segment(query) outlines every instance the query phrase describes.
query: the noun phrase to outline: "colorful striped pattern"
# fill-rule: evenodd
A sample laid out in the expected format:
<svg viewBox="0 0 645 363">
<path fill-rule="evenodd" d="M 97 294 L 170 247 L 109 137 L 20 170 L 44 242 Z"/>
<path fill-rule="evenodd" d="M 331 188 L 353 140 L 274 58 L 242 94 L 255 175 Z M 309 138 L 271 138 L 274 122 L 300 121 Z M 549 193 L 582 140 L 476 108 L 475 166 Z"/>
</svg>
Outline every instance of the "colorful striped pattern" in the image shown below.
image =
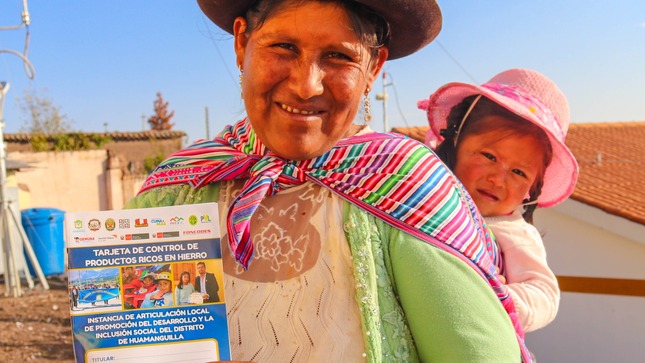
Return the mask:
<svg viewBox="0 0 645 363">
<path fill-rule="evenodd" d="M 516 317 L 514 307 L 506 289 L 497 278 L 494 261 L 497 251 L 472 201 L 461 185 L 432 152 L 422 144 L 401 135 L 372 133 L 342 140 L 328 152 L 316 158 L 302 161 L 287 161 L 266 149 L 257 138 L 247 119 L 228 127 L 213 141 L 200 141 L 183 150 L 176 152 L 163 162 L 149 175 L 140 192 L 159 186 L 186 183 L 198 188 L 212 182 L 236 179 L 246 179 L 244 186 L 229 208 L 226 220 L 230 246 L 237 260 L 247 269 L 253 253 L 253 244 L 250 238 L 250 220 L 263 198 L 308 180 L 331 190 L 343 198 L 392 225 L 460 258 L 486 279 L 496 293 L 514 322 L 519 340 L 523 341 L 523 334 Z"/>
</svg>

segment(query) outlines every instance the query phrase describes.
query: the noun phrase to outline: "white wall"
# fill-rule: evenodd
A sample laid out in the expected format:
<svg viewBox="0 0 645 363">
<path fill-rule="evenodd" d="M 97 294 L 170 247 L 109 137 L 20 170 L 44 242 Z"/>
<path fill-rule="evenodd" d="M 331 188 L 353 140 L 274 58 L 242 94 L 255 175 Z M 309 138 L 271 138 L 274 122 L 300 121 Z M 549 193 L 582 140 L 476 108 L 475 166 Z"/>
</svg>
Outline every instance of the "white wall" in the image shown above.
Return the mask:
<svg viewBox="0 0 645 363">
<path fill-rule="evenodd" d="M 592 294 L 563 292 L 559 312 L 554 322 L 542 329 L 527 335 L 527 344 L 539 362 L 641 362 L 645 353 L 645 297 Z M 536 215 L 536 224 L 543 233 L 549 264 L 557 276 L 595 277 L 645 280 L 645 226 L 613 216 L 579 202 L 568 200 L 559 206 L 539 211 Z"/>
</svg>

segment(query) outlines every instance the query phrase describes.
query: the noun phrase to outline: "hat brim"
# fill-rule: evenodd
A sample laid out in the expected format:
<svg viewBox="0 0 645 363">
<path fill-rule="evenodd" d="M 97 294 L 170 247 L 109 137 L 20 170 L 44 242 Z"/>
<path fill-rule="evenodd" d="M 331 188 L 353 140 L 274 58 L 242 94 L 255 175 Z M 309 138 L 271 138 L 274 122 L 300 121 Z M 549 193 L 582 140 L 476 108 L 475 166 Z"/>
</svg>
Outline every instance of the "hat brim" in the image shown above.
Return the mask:
<svg viewBox="0 0 645 363">
<path fill-rule="evenodd" d="M 391 35 L 388 47 L 389 53 L 388 59 L 397 59 L 413 53 L 427 45 L 439 34 L 442 24 L 441 10 L 435 0 L 354 0 L 370 8 L 385 18 L 390 25 Z M 218 26 L 227 32 L 233 35 L 233 25 L 236 18 L 244 15 L 254 0 L 198 0 L 198 4 L 206 16 Z"/>
<path fill-rule="evenodd" d="M 576 184 L 578 176 L 578 165 L 574 156 L 565 144 L 559 140 L 553 132 L 544 126 L 540 120 L 523 104 L 481 86 L 457 82 L 453 82 L 443 86 L 430 96 L 427 107 L 427 113 L 431 130 L 441 141 L 440 130 L 446 128 L 447 118 L 452 108 L 467 97 L 480 94 L 513 113 L 531 122 L 542 129 L 548 137 L 552 146 L 553 154 L 551 162 L 545 171 L 544 182 L 541 193 L 538 199 L 538 206 L 544 208 L 556 205 L 570 196 Z"/>
</svg>

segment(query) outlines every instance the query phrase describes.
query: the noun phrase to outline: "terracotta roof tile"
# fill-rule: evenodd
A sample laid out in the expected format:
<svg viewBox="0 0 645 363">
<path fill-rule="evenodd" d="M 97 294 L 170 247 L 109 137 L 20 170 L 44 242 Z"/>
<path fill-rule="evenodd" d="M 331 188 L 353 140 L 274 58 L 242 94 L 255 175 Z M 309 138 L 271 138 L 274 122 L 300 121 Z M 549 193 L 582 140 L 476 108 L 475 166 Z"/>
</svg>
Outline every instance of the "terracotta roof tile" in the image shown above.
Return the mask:
<svg viewBox="0 0 645 363">
<path fill-rule="evenodd" d="M 614 214 L 645 225 L 645 122 L 620 122 L 618 123 L 602 123 L 572 124 L 568 134 L 566 142 L 578 161 L 580 168 L 580 176 L 572 197 L 574 199 L 601 209 L 609 213 Z"/>
<path fill-rule="evenodd" d="M 94 135 L 102 135 L 111 137 L 115 141 L 135 141 L 148 140 L 152 138 L 157 139 L 173 139 L 185 136 L 187 134 L 183 131 L 176 131 L 172 130 L 160 131 L 152 131 L 131 132 L 90 132 L 88 133 L 82 132 L 83 134 Z M 4 141 L 8 142 L 21 143 L 21 142 L 28 143 L 31 137 L 31 133 L 4 133 Z"/>
<path fill-rule="evenodd" d="M 573 199 L 638 223 L 645 224 L 645 122 L 614 122 L 610 123 L 597 123 L 571 124 L 566 142 L 578 161 L 580 168 L 579 180 L 571 197 Z M 422 142 L 428 127 L 398 127 L 391 130 L 409 136 Z"/>
</svg>

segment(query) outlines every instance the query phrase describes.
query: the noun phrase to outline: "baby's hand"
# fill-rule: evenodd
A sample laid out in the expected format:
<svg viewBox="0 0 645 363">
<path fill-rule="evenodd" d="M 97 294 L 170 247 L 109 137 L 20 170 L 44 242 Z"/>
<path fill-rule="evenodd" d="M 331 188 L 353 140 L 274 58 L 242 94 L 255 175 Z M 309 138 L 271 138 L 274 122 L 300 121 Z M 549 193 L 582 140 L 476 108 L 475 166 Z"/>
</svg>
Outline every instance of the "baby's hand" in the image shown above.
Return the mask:
<svg viewBox="0 0 645 363">
<path fill-rule="evenodd" d="M 496 271 L 499 279 L 501 283 L 505 285 L 506 283 L 506 279 L 504 275 L 500 274 L 499 268 L 496 267 Z"/>
</svg>

